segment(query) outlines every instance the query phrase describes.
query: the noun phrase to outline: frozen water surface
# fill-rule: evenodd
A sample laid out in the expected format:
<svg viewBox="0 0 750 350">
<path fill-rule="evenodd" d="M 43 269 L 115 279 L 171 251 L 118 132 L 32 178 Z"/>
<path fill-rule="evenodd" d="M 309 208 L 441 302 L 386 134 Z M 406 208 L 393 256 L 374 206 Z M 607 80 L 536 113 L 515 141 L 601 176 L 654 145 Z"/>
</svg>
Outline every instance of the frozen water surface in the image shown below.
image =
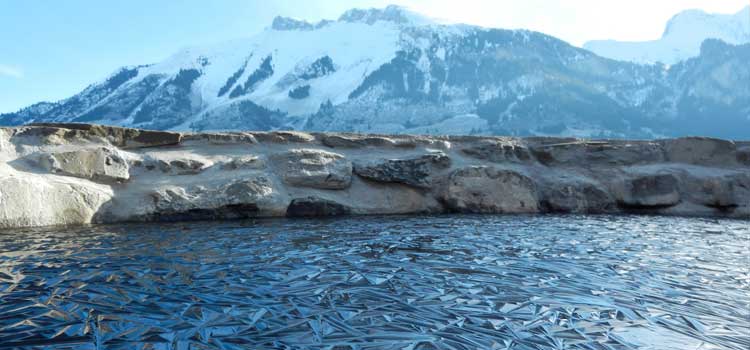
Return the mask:
<svg viewBox="0 0 750 350">
<path fill-rule="evenodd" d="M 4 231 L 0 235 L 0 348 L 33 349 L 434 349 L 750 349 L 750 224 L 746 221 L 630 216 L 440 216 L 436 217 L 359 217 L 331 220 L 265 220 L 250 222 L 127 225 Z"/>
</svg>

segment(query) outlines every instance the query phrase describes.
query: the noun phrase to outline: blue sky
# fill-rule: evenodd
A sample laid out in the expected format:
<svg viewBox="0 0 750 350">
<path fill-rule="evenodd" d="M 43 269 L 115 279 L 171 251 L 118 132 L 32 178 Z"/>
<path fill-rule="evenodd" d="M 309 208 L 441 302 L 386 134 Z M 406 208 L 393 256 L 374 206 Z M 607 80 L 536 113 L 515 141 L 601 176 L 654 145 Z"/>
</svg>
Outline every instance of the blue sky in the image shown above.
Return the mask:
<svg viewBox="0 0 750 350">
<path fill-rule="evenodd" d="M 687 8 L 699 8 L 712 12 L 733 13 L 748 4 L 748 0 L 633 0 L 629 1 L 575 0 L 396 0 L 392 1 L 370 0 L 200 0 L 167 1 L 161 0 L 98 1 L 94 0 L 0 0 L 0 112 L 9 112 L 39 101 L 55 101 L 75 94 L 89 84 L 104 78 L 121 66 L 151 63 L 161 60 L 182 47 L 212 43 L 251 35 L 268 26 L 275 14 L 312 20 L 337 17 L 345 10 L 354 7 L 381 7 L 391 3 L 401 4 L 428 15 L 451 21 L 503 28 L 528 28 L 557 36 L 576 45 L 592 39 L 644 40 L 658 38 L 666 22 L 674 13 Z"/>
</svg>

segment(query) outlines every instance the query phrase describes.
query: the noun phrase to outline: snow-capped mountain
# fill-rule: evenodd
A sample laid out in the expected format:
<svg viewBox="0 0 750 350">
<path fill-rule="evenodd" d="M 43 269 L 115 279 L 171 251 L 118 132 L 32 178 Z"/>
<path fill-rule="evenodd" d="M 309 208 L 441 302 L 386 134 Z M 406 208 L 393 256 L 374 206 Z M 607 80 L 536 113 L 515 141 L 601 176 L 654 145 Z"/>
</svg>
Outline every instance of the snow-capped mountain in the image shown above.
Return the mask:
<svg viewBox="0 0 750 350">
<path fill-rule="evenodd" d="M 686 10 L 676 15 L 669 21 L 661 38 L 653 41 L 633 42 L 628 42 L 609 40 L 599 40 L 586 42 L 583 47 L 601 56 L 613 59 L 649 64 L 659 62 L 669 65 L 700 55 L 700 47 L 703 41 L 710 38 L 719 39 L 727 43 L 738 45 L 750 43 L 750 5 L 735 14 L 710 14 L 700 10 Z"/>
<path fill-rule="evenodd" d="M 401 133 L 541 135 L 567 135 L 601 137 L 654 137 L 685 134 L 697 134 L 736 138 L 750 138 L 750 45 L 730 45 L 718 40 L 706 40 L 699 56 L 666 69 L 663 65 L 642 65 L 606 59 L 547 35 L 531 31 L 490 29 L 464 25 L 443 25 L 397 6 L 382 9 L 350 10 L 334 21 L 307 22 L 278 16 L 269 28 L 253 37 L 208 47 L 184 49 L 158 64 L 123 68 L 71 98 L 55 103 L 39 103 L 15 113 L 0 115 L 0 124 L 12 125 L 33 122 L 90 122 L 144 128 L 181 130 L 290 129 Z"/>
</svg>

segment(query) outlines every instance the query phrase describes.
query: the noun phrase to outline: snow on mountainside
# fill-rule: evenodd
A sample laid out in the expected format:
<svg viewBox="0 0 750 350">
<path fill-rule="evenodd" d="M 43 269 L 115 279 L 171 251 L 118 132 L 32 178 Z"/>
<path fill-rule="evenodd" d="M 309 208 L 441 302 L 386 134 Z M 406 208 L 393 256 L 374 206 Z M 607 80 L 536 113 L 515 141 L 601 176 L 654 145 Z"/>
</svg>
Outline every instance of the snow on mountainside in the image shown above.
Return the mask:
<svg viewBox="0 0 750 350">
<path fill-rule="evenodd" d="M 103 81 L 90 86 L 77 95 L 55 103 L 39 103 L 14 113 L 0 115 L 0 125 L 15 125 L 34 122 L 87 122 L 153 129 L 190 130 L 289 129 L 397 133 L 541 135 L 568 135 L 592 137 L 632 137 L 647 138 L 684 134 L 701 134 L 731 138 L 750 138 L 750 66 L 750 45 L 730 45 L 716 39 L 703 42 L 699 56 L 667 69 L 660 65 L 640 65 L 603 58 L 550 36 L 531 31 L 491 29 L 464 25 L 443 25 L 399 7 L 390 6 L 383 9 L 349 10 L 337 20 L 312 23 L 278 16 L 266 30 L 250 38 L 232 41 L 213 46 L 185 49 L 157 64 L 122 68 Z"/>
<path fill-rule="evenodd" d="M 601 56 L 613 59 L 643 63 L 654 63 L 659 62 L 669 65 L 699 55 L 702 42 L 710 38 L 719 39 L 725 42 L 736 45 L 750 43 L 750 5 L 735 14 L 709 14 L 699 10 L 686 10 L 676 15 L 669 21 L 661 38 L 657 40 L 640 42 L 626 42 L 610 40 L 599 40 L 586 42 L 583 47 Z"/>
</svg>

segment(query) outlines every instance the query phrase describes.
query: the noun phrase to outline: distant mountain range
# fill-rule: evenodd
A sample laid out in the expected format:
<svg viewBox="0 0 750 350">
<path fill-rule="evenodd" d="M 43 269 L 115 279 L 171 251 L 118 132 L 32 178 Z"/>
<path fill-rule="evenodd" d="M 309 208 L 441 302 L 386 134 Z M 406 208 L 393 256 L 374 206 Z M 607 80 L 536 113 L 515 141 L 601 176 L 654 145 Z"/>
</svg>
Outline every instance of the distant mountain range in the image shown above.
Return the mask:
<svg viewBox="0 0 750 350">
<path fill-rule="evenodd" d="M 122 68 L 100 83 L 93 84 L 73 97 L 54 103 L 43 102 L 0 117 L 0 125 L 15 125 L 33 122 L 86 122 L 156 129 L 183 130 L 291 129 L 391 133 L 448 134 L 553 135 L 619 138 L 650 138 L 691 134 L 750 140 L 750 44 L 723 38 L 702 40 L 696 57 L 664 64 L 642 64 L 605 58 L 545 34 L 523 30 L 503 30 L 464 25 L 442 25 L 400 7 L 390 6 L 383 9 L 349 10 L 337 20 L 312 23 L 277 16 L 269 28 L 255 36 L 210 47 L 184 49 L 158 64 Z M 682 31 L 681 14 L 672 19 L 665 38 Z"/>
<path fill-rule="evenodd" d="M 626 42 L 610 40 L 588 41 L 583 47 L 601 56 L 613 59 L 649 64 L 660 62 L 664 64 L 671 65 L 699 55 L 702 42 L 707 39 L 718 39 L 730 44 L 737 45 L 745 44 L 750 42 L 750 5 L 733 15 L 719 14 L 709 14 L 700 10 L 687 10 L 676 15 L 669 21 L 661 38 L 657 40 L 640 42 Z"/>
</svg>

